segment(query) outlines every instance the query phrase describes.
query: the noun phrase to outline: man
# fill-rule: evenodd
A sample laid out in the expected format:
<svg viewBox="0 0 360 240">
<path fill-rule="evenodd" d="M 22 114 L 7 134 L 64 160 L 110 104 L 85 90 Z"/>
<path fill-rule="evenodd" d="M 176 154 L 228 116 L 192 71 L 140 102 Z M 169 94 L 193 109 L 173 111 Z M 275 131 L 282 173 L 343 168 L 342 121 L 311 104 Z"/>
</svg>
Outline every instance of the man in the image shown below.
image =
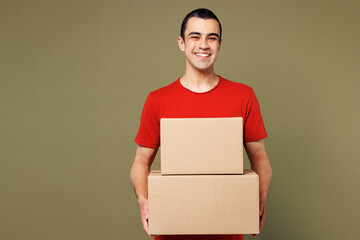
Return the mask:
<svg viewBox="0 0 360 240">
<path fill-rule="evenodd" d="M 136 194 L 140 209 L 142 223 L 145 231 L 151 237 L 148 231 L 148 210 L 147 187 L 147 177 L 160 144 L 160 118 L 233 117 L 243 117 L 244 146 L 251 163 L 251 168 L 259 175 L 260 183 L 260 232 L 264 224 L 269 188 L 272 176 L 272 170 L 265 149 L 264 140 L 267 136 L 256 97 L 252 89 L 246 85 L 230 81 L 214 73 L 214 64 L 218 56 L 222 40 L 222 30 L 220 22 L 212 11 L 205 9 L 196 9 L 188 14 L 184 19 L 181 28 L 181 35 L 178 39 L 179 49 L 185 53 L 186 67 L 184 75 L 171 84 L 150 93 L 147 98 L 142 113 L 140 127 L 134 142 L 138 144 L 135 158 L 130 175 L 132 185 Z M 219 239 L 223 240 L 238 239 L 243 239 L 243 235 L 218 235 L 208 236 L 204 235 L 188 236 L 156 236 L 155 239 Z"/>
</svg>

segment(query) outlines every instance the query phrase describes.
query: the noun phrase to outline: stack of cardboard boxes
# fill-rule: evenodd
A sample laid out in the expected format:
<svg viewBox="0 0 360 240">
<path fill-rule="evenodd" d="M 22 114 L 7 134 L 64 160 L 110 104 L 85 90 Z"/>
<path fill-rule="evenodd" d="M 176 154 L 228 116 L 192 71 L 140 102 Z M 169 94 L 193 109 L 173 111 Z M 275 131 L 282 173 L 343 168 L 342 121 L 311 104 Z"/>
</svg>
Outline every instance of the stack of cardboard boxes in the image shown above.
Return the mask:
<svg viewBox="0 0 360 240">
<path fill-rule="evenodd" d="M 259 179 L 257 174 L 250 170 L 243 170 L 243 144 L 242 117 L 234 118 L 205 118 L 161 119 L 161 171 L 152 171 L 148 178 L 149 233 L 155 235 L 200 234 L 250 234 L 259 233 Z"/>
</svg>

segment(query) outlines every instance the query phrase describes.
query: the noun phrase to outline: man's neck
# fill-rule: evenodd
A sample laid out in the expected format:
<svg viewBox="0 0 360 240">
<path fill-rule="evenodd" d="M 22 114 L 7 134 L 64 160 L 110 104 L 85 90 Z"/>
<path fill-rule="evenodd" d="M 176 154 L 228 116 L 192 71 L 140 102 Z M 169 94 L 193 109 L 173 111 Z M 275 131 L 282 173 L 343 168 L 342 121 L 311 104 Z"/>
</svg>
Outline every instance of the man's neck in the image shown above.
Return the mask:
<svg viewBox="0 0 360 240">
<path fill-rule="evenodd" d="M 192 91 L 197 92 L 205 92 L 211 90 L 218 83 L 219 79 L 218 75 L 216 75 L 213 71 L 209 72 L 202 72 L 198 71 L 194 72 L 189 72 L 187 71 L 180 79 L 181 84 L 185 87 Z"/>
</svg>

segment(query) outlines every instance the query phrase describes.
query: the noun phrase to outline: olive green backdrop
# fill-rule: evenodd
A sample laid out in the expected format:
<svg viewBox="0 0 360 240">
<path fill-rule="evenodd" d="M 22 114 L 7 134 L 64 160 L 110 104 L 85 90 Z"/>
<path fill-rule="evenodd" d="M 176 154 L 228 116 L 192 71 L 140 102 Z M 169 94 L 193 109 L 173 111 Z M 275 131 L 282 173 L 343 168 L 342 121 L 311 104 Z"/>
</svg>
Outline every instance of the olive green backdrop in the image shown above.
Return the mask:
<svg viewBox="0 0 360 240">
<path fill-rule="evenodd" d="M 360 1 L 321 1 L 317 0 L 297 1 L 278 0 L 268 1 L 245 0 L 241 1 L 110 1 L 106 0 L 80 1 L 22 1 L 0 0 L 0 231 L 0 238 L 8 240 L 26 239 L 37 240 L 148 239 L 141 227 L 136 199 L 130 184 L 129 173 L 136 147 L 133 141 L 138 129 L 141 112 L 147 93 L 175 81 L 184 71 L 185 58 L 178 49 L 176 40 L 183 17 L 190 11 L 199 7 L 209 8 L 217 14 L 223 25 L 223 41 L 215 72 L 226 78 L 252 86 L 257 94 L 269 136 L 266 141 L 267 151 L 273 167 L 273 179 L 269 200 L 267 221 L 259 239 L 355 239 L 359 220 L 360 187 L 358 145 L 360 110 L 360 13 Z M 159 169 L 159 157 L 153 167 Z"/>
</svg>

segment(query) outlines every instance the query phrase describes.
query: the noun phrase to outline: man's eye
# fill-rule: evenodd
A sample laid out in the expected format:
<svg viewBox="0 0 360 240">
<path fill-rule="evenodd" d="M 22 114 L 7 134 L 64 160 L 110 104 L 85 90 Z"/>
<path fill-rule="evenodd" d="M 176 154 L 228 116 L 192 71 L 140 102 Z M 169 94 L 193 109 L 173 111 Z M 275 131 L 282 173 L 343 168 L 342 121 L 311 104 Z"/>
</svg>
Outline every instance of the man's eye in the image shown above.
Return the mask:
<svg viewBox="0 0 360 240">
<path fill-rule="evenodd" d="M 216 40 L 218 39 L 214 37 L 212 37 L 208 39 L 212 40 Z"/>
<path fill-rule="evenodd" d="M 200 38 L 197 36 L 192 36 L 191 38 L 196 39 Z"/>
</svg>

